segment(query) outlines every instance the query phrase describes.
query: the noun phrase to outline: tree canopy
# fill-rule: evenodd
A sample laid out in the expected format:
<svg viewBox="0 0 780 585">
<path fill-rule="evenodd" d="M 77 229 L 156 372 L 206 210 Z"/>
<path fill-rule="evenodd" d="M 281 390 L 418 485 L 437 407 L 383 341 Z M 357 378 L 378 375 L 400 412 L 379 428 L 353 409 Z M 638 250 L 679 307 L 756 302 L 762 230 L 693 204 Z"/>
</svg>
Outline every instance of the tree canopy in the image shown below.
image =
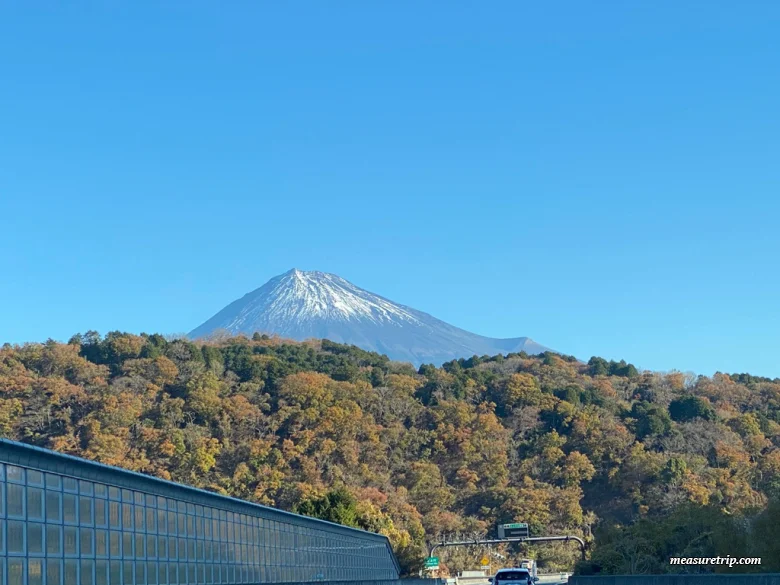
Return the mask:
<svg viewBox="0 0 780 585">
<path fill-rule="evenodd" d="M 497 522 L 527 521 L 534 534 L 577 534 L 591 543 L 591 559 L 581 570 L 611 572 L 657 570 L 671 551 L 694 550 L 684 543 L 701 529 L 711 536 L 697 541 L 697 550 L 716 552 L 724 545 L 723 532 L 769 534 L 777 524 L 777 507 L 767 503 L 780 497 L 780 381 L 740 374 L 697 377 L 680 373 L 639 372 L 632 364 L 593 358 L 587 363 L 557 354 L 480 356 L 417 369 L 370 352 L 324 340 L 297 343 L 261 335 L 198 343 L 156 335 L 88 332 L 64 342 L 5 345 L 0 351 L 0 435 L 225 494 L 387 534 L 406 572 L 418 570 L 426 554 L 426 543 L 445 533 L 494 534 Z M 509 559 L 532 556 L 548 569 L 570 568 L 577 560 L 577 551 L 562 544 L 503 550 Z M 442 551 L 442 561 L 450 571 L 473 568 L 483 551 Z"/>
</svg>

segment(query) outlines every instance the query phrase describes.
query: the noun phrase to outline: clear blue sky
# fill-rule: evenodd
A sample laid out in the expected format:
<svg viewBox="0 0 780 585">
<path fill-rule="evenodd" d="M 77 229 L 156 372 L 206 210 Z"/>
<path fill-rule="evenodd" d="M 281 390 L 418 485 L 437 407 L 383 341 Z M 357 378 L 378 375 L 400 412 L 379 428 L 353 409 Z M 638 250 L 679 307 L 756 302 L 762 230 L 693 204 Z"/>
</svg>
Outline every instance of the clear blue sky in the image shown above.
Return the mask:
<svg viewBox="0 0 780 585">
<path fill-rule="evenodd" d="M 166 2 L 15 2 L 0 7 L 0 343 L 61 339 L 89 329 L 174 333 L 189 331 L 229 302 L 292 267 L 335 272 L 356 284 L 480 334 L 528 337 L 566 353 L 628 360 L 644 368 L 780 376 L 780 8 L 778 2 L 556 2 Z"/>
</svg>

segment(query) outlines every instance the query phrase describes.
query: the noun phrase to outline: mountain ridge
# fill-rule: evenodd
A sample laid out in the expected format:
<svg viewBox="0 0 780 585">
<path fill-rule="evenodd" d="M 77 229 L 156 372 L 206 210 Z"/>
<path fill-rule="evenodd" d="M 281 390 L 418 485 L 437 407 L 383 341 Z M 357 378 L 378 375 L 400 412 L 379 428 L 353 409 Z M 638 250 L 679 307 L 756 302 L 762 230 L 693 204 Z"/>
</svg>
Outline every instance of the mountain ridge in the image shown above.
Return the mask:
<svg viewBox="0 0 780 585">
<path fill-rule="evenodd" d="M 416 309 L 395 302 L 359 287 L 335 274 L 318 271 L 305 271 L 294 269 L 272 278 L 263 285 L 234 301 L 189 333 L 190 338 L 205 337 L 218 330 L 224 330 L 232 334 L 248 334 L 259 333 L 276 334 L 292 339 L 326 338 L 336 342 L 352 344 L 367 350 L 386 354 L 392 359 L 415 363 L 440 363 L 462 357 L 524 351 L 533 355 L 549 350 L 528 337 L 506 338 L 490 338 L 461 329 Z"/>
</svg>

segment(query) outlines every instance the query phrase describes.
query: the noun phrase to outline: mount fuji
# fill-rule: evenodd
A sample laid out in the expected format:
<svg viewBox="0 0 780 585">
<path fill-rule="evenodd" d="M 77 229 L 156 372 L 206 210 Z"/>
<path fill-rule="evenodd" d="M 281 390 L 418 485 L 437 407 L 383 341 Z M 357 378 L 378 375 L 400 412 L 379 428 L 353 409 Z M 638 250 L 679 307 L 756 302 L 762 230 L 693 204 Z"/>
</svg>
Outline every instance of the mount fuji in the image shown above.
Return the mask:
<svg viewBox="0 0 780 585">
<path fill-rule="evenodd" d="M 190 339 L 206 337 L 218 331 L 240 334 L 266 333 L 301 341 L 312 338 L 325 338 L 335 342 L 351 344 L 366 350 L 382 353 L 395 360 L 411 362 L 416 365 L 431 363 L 437 365 L 453 359 L 524 351 L 530 354 L 538 354 L 550 350 L 527 337 L 500 339 L 482 336 L 458 328 L 415 309 L 396 303 L 360 288 L 337 275 L 316 271 L 302 271 L 293 269 L 268 281 L 265 285 L 231 303 L 189 334 Z"/>
</svg>

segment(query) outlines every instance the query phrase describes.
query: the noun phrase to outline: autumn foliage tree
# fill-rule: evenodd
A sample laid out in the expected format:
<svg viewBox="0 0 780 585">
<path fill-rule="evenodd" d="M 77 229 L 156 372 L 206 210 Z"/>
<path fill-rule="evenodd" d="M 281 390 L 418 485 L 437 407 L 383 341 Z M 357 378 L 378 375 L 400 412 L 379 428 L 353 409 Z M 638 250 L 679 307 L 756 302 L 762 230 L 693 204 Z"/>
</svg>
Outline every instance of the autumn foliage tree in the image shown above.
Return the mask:
<svg viewBox="0 0 780 585">
<path fill-rule="evenodd" d="M 780 381 L 742 374 L 707 377 L 640 372 L 630 363 L 593 358 L 587 363 L 557 354 L 482 356 L 415 368 L 360 349 L 327 341 L 296 343 L 261 335 L 198 342 L 116 332 L 102 336 L 92 330 L 62 343 L 6 345 L 0 349 L 0 435 L 218 492 L 386 534 L 407 572 L 418 570 L 426 553 L 426 544 L 445 532 L 492 535 L 498 522 L 528 521 L 534 534 L 577 534 L 593 545 L 588 570 L 640 572 L 657 569 L 672 551 L 709 552 L 721 550 L 720 534 L 761 534 L 768 542 L 778 524 L 776 498 L 780 497 Z M 508 563 L 530 553 L 549 569 L 572 568 L 578 551 L 563 546 L 501 549 Z M 478 563 L 479 550 L 441 553 L 450 570 L 469 569 Z M 692 546 L 699 530 L 713 536 Z"/>
</svg>

